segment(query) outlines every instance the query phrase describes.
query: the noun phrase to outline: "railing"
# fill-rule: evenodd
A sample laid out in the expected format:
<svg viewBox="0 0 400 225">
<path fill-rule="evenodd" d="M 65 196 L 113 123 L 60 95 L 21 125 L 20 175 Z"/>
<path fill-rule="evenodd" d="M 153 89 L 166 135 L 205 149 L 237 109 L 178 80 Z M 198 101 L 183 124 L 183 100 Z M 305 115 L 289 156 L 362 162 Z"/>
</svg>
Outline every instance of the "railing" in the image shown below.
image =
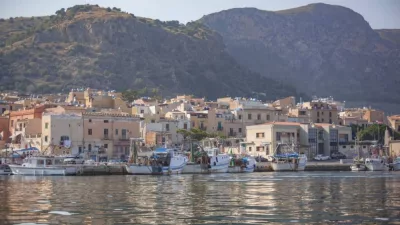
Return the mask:
<svg viewBox="0 0 400 225">
<path fill-rule="evenodd" d="M 234 137 L 238 134 L 235 132 L 229 132 L 228 136 L 233 137 Z"/>
<path fill-rule="evenodd" d="M 104 135 L 103 138 L 103 140 L 109 140 L 109 135 Z"/>
<path fill-rule="evenodd" d="M 126 141 L 130 139 L 127 137 L 122 137 L 118 139 L 121 141 Z"/>
<path fill-rule="evenodd" d="M 223 131 L 223 127 L 217 127 L 217 131 Z"/>
</svg>

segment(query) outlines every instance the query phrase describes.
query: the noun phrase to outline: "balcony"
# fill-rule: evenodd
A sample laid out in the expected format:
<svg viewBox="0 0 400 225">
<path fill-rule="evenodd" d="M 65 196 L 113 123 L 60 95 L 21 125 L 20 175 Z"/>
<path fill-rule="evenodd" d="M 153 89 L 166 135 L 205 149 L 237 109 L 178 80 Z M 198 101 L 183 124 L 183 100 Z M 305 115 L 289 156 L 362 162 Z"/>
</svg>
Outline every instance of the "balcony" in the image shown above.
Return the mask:
<svg viewBox="0 0 400 225">
<path fill-rule="evenodd" d="M 110 140 L 110 139 L 109 135 L 107 135 L 105 134 L 102 139 L 105 140 Z"/>
<path fill-rule="evenodd" d="M 207 127 L 203 127 L 205 126 L 201 127 L 198 129 L 205 131 L 207 130 Z"/>
<path fill-rule="evenodd" d="M 228 135 L 230 137 L 236 137 L 237 136 L 237 132 L 229 132 Z"/>
<path fill-rule="evenodd" d="M 217 131 L 223 131 L 223 127 L 217 127 Z"/>
<path fill-rule="evenodd" d="M 129 139 L 129 137 L 125 136 L 123 136 L 118 139 L 121 141 L 128 141 Z"/>
</svg>

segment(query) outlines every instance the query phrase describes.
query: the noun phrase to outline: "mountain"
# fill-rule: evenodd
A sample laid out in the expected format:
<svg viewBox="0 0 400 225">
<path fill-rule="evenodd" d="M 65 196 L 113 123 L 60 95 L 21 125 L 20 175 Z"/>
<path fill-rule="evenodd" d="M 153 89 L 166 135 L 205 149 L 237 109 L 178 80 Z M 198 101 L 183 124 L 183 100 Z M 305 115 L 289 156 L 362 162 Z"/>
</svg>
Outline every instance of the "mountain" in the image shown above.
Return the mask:
<svg viewBox="0 0 400 225">
<path fill-rule="evenodd" d="M 159 90 L 164 97 L 184 93 L 213 98 L 226 95 L 235 96 L 258 96 L 272 99 L 285 96 L 298 94 L 293 86 L 287 85 L 262 76 L 240 65 L 227 53 L 221 36 L 200 23 L 194 22 L 183 25 L 176 21 L 165 22 L 140 17 L 124 12 L 117 8 L 103 8 L 92 5 L 78 5 L 70 8 L 57 10 L 56 15 L 42 17 L 1 19 L 0 24 L 0 90 L 15 90 L 33 92 L 57 92 L 75 87 L 89 86 L 89 87 L 121 90 L 148 87 L 146 88 Z"/>
<path fill-rule="evenodd" d="M 254 8 L 239 8 L 222 11 L 205 16 L 198 21 L 222 35 L 228 52 L 242 65 L 269 78 L 280 80 L 296 86 L 300 90 L 310 95 L 327 96 L 333 96 L 338 99 L 357 103 L 364 102 L 368 104 L 393 103 L 398 103 L 400 94 L 400 50 L 399 46 L 400 34 L 398 30 L 373 30 L 360 14 L 344 7 L 318 3 L 292 9 L 280 11 L 265 11 Z"/>
</svg>

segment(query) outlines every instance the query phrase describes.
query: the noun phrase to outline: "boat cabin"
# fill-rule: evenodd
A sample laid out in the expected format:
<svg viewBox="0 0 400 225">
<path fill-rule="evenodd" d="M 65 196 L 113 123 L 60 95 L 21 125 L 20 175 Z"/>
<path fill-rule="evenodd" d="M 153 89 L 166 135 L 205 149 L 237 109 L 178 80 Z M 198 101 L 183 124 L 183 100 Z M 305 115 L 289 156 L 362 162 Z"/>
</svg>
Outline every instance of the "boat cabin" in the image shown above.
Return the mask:
<svg viewBox="0 0 400 225">
<path fill-rule="evenodd" d="M 64 165 L 64 158 L 60 157 L 28 157 L 30 158 L 25 158 L 23 163 L 22 166 L 31 167 L 42 167 L 57 166 Z"/>
<path fill-rule="evenodd" d="M 206 153 L 207 151 L 208 156 L 211 157 L 219 155 L 220 154 L 219 150 L 220 152 L 219 148 L 205 148 L 206 149 L 204 149 Z"/>
</svg>

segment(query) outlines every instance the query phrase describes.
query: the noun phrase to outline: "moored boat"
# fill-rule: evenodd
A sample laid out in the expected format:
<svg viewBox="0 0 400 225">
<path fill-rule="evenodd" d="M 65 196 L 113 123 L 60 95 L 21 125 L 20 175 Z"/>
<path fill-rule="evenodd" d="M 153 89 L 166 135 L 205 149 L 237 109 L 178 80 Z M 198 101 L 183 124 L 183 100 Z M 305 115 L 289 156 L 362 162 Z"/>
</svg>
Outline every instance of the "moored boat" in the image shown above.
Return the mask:
<svg viewBox="0 0 400 225">
<path fill-rule="evenodd" d="M 9 165 L 11 169 L 13 174 L 18 175 L 32 175 L 36 176 L 55 175 L 76 175 L 77 171 L 78 171 L 76 166 L 65 165 L 63 157 L 39 156 L 31 156 L 33 157 L 28 157 L 24 159 L 23 165 Z"/>
<path fill-rule="evenodd" d="M 362 162 L 355 162 L 350 166 L 352 172 L 353 171 L 365 171 L 366 169 L 366 165 Z"/>
<path fill-rule="evenodd" d="M 391 166 L 392 170 L 396 171 L 400 171 L 400 157 L 397 157 L 393 162 L 392 164 L 391 162 Z"/>
<path fill-rule="evenodd" d="M 209 158 L 209 169 L 211 173 L 224 173 L 228 172 L 229 162 L 230 164 L 230 159 L 229 155 L 225 154 L 220 154 L 218 148 L 205 148 L 205 153 L 206 151 Z"/>
<path fill-rule="evenodd" d="M 388 165 L 386 164 L 385 159 L 380 157 L 375 157 L 377 158 L 367 158 L 365 161 L 365 165 L 367 169 L 367 170 L 372 171 L 385 171 L 389 169 Z"/>
<path fill-rule="evenodd" d="M 181 173 L 188 160 L 186 156 L 182 154 L 180 154 L 175 150 L 162 147 L 156 149 L 150 157 L 142 157 L 139 161 L 137 150 L 136 142 L 142 139 L 131 138 L 131 158 L 130 163 L 126 164 L 126 169 L 129 174 L 140 175 L 159 175 L 163 174 L 167 175 L 172 174 L 177 174 Z"/>
<path fill-rule="evenodd" d="M 256 167 L 256 161 L 254 157 L 250 156 L 246 156 L 238 158 L 234 157 L 231 158 L 231 162 L 229 167 L 228 169 L 228 173 L 249 173 L 254 172 L 254 171 Z"/>
<path fill-rule="evenodd" d="M 9 165 L 5 164 L 0 164 L 0 175 L 10 175 L 12 174 L 11 167 L 10 169 Z"/>
</svg>

